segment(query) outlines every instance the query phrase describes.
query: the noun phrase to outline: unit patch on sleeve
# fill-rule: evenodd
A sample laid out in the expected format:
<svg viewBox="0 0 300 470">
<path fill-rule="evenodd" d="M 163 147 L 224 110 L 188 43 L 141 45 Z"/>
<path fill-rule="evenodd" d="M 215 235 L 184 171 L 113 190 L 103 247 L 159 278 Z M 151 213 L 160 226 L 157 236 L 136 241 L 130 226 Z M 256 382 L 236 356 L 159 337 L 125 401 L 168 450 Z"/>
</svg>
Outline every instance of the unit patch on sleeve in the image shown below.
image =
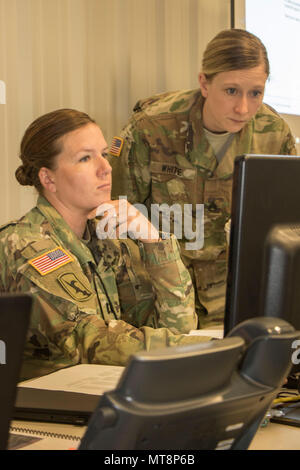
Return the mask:
<svg viewBox="0 0 300 470">
<path fill-rule="evenodd" d="M 120 137 L 114 137 L 112 141 L 111 148 L 110 146 L 109 152 L 111 155 L 116 156 L 120 156 L 123 145 L 124 140 Z"/>
<path fill-rule="evenodd" d="M 68 273 L 64 273 L 58 276 L 57 280 L 66 292 L 74 299 L 78 301 L 83 301 L 87 299 L 93 295 L 93 294 L 86 285 L 84 285 L 82 281 L 78 279 L 74 273 L 70 272 Z"/>
<path fill-rule="evenodd" d="M 28 261 L 28 263 L 38 271 L 41 275 L 45 275 L 49 273 L 70 262 L 74 261 L 72 257 L 61 247 L 57 247 L 35 258 Z"/>
</svg>

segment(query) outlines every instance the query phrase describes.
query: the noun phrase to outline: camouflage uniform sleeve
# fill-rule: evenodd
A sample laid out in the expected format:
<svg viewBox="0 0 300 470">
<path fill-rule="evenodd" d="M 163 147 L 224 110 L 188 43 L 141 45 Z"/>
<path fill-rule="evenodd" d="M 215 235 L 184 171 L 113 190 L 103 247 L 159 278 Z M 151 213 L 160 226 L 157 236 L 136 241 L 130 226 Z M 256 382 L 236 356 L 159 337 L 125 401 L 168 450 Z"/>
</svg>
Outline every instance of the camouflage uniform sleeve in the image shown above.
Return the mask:
<svg viewBox="0 0 300 470">
<path fill-rule="evenodd" d="M 0 292 L 6 292 L 10 287 L 13 283 L 13 278 L 11 275 L 8 264 L 7 263 L 7 258 L 4 251 L 4 247 L 2 243 L 0 243 Z"/>
<path fill-rule="evenodd" d="M 295 144 L 295 140 L 289 127 L 285 121 L 284 124 L 284 132 L 282 145 L 280 154 L 285 155 L 297 155 L 296 145 Z"/>
<path fill-rule="evenodd" d="M 202 336 L 176 335 L 167 328 L 154 329 L 149 327 L 136 328 L 122 320 L 111 320 L 106 322 L 98 315 L 84 313 L 74 306 L 72 310 L 66 315 L 69 306 L 58 300 L 55 295 L 40 291 L 27 284 L 27 291 L 33 294 L 34 300 L 28 337 L 24 354 L 24 362 L 21 376 L 23 380 L 38 376 L 44 375 L 63 368 L 81 363 L 116 365 L 126 365 L 131 355 L 143 350 L 150 350 L 165 347 L 193 344 L 209 340 L 211 338 Z"/>
<path fill-rule="evenodd" d="M 149 149 L 148 145 L 143 137 L 143 131 L 138 129 L 134 116 L 123 130 L 120 135 L 123 140 L 123 147 L 119 156 L 109 155 L 108 160 L 112 167 L 113 176 L 112 177 L 112 195 L 113 199 L 126 195 L 129 201 L 133 204 L 138 202 L 141 203 L 145 202 L 149 196 L 150 190 L 150 184 L 151 180 L 149 168 Z"/>
<path fill-rule="evenodd" d="M 141 244 L 142 257 L 144 261 L 152 282 L 156 295 L 156 299 L 155 304 L 159 319 L 158 327 L 169 327 L 173 333 L 187 333 L 192 329 L 197 329 L 197 317 L 195 311 L 194 291 L 191 279 L 188 271 L 185 267 L 180 257 L 179 247 L 175 236 L 171 235 L 170 239 L 162 240 L 156 243 L 151 243 Z"/>
<path fill-rule="evenodd" d="M 78 324 L 76 328 L 76 334 L 82 349 L 81 362 L 92 363 L 97 363 L 113 365 L 126 365 L 131 355 L 143 350 L 151 350 L 161 348 L 183 345 L 194 344 L 207 341 L 212 338 L 201 336 L 180 334 L 182 335 L 176 335 L 166 328 L 153 329 L 149 327 L 143 327 L 138 329 L 127 323 L 121 320 L 113 320 L 106 324 L 98 317 L 89 315 L 82 319 Z"/>
</svg>

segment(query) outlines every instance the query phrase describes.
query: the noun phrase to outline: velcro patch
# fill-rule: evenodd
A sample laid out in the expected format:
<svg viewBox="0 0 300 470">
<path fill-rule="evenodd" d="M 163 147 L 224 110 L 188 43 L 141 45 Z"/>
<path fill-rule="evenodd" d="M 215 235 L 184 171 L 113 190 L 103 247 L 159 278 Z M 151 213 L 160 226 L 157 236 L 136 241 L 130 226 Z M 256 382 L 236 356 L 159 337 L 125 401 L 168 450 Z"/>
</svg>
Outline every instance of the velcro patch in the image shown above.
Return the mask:
<svg viewBox="0 0 300 470">
<path fill-rule="evenodd" d="M 74 299 L 78 301 L 82 301 L 86 300 L 92 296 L 93 294 L 86 285 L 84 285 L 82 281 L 78 279 L 78 278 L 73 272 L 67 272 L 69 273 L 64 273 L 58 276 L 57 280 L 68 294 Z"/>
<path fill-rule="evenodd" d="M 181 168 L 171 165 L 163 164 L 162 165 L 161 171 L 164 173 L 170 174 L 178 176 L 182 176 L 183 171 L 182 170 Z"/>
<path fill-rule="evenodd" d="M 112 141 L 111 148 L 110 146 L 109 152 L 111 155 L 116 156 L 120 156 L 124 141 L 121 137 L 114 137 Z"/>
<path fill-rule="evenodd" d="M 58 247 L 47 252 L 35 258 L 28 261 L 28 263 L 38 271 L 41 275 L 45 275 L 49 273 L 70 262 L 74 261 L 72 257 L 62 248 L 58 246 Z"/>
</svg>

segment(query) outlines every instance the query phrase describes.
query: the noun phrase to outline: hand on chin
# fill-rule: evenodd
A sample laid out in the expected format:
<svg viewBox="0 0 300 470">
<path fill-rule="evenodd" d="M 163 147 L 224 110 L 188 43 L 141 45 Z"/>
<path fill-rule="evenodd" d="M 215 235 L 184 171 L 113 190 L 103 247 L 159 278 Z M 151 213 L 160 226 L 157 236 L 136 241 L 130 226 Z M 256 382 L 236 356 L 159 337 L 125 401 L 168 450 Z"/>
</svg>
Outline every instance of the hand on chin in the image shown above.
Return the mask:
<svg viewBox="0 0 300 470">
<path fill-rule="evenodd" d="M 104 203 L 104 201 L 99 205 L 98 205 L 93 209 L 89 212 L 87 218 L 88 220 L 93 219 L 97 216 L 97 211 L 100 206 L 105 203 L 112 203 L 112 201 L 110 200 L 106 200 Z"/>
</svg>

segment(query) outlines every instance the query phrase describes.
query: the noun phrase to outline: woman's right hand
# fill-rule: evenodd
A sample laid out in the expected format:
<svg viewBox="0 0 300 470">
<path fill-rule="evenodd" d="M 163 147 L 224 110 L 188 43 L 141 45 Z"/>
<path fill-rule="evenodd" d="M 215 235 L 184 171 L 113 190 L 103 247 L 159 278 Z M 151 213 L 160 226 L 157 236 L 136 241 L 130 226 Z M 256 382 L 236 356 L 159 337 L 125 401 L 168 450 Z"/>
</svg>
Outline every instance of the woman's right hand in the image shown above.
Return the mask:
<svg viewBox="0 0 300 470">
<path fill-rule="evenodd" d="M 139 211 L 136 207 L 128 202 L 126 198 L 117 200 L 109 201 L 100 205 L 96 210 L 96 217 L 101 217 L 96 228 L 96 232 L 99 239 L 109 239 L 127 238 L 128 235 L 131 238 L 139 240 L 144 243 L 157 242 L 160 238 L 157 230 L 151 223 L 146 216 Z"/>
</svg>

